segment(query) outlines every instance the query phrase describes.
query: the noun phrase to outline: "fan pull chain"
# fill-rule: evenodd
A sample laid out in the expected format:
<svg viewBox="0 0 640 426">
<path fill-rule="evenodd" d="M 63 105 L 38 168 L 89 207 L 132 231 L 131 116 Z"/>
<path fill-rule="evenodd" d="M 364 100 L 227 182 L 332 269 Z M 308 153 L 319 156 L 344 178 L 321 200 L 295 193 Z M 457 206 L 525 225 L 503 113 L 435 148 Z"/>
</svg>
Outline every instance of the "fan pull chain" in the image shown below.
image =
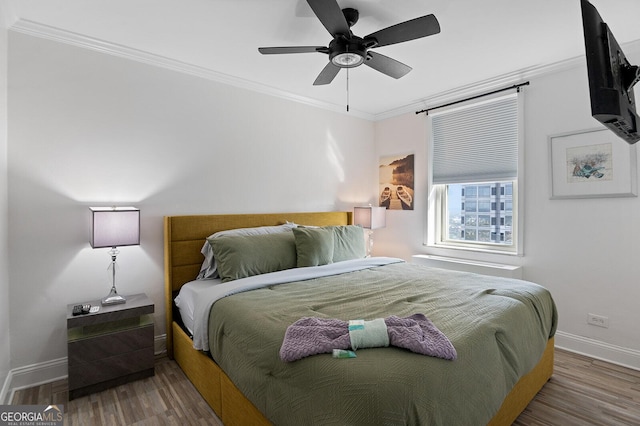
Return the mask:
<svg viewBox="0 0 640 426">
<path fill-rule="evenodd" d="M 346 97 L 347 95 L 346 104 L 346 111 L 349 112 L 349 68 L 347 68 L 346 71 L 347 76 L 346 83 Z"/>
</svg>

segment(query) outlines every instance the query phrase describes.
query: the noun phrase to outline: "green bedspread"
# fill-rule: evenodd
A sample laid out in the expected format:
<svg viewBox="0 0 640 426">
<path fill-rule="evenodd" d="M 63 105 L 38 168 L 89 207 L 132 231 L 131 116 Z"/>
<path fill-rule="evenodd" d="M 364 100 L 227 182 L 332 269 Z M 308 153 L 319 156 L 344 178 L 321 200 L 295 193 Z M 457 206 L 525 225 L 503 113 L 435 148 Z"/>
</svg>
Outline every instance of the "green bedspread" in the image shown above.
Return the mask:
<svg viewBox="0 0 640 426">
<path fill-rule="evenodd" d="M 212 356 L 235 384 L 260 411 L 276 425 L 485 425 L 495 414 L 514 384 L 537 364 L 549 339 L 555 332 L 557 317 L 555 305 L 548 291 L 541 286 L 527 282 L 431 268 L 418 265 L 400 263 L 333 276 L 274 286 L 229 296 L 216 302 L 210 312 L 209 339 Z M 322 317 L 346 320 L 383 318 L 392 315 L 405 316 L 422 312 L 451 340 L 459 357 L 453 361 L 429 357 L 393 347 L 357 350 L 357 359 L 334 359 L 329 354 L 315 355 L 288 364 L 280 360 L 279 351 L 287 326 L 303 317 Z"/>
</svg>

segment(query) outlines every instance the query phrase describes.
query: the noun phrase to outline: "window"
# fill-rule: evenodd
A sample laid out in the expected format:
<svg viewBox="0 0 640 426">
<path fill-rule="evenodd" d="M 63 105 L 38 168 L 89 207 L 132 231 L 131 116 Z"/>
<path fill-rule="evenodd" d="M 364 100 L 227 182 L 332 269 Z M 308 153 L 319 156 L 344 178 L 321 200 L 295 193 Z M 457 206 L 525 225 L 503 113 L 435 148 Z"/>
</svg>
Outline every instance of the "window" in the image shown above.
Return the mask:
<svg viewBox="0 0 640 426">
<path fill-rule="evenodd" d="M 517 216 L 519 178 L 518 180 L 520 133 L 519 123 L 521 99 L 519 93 L 514 93 L 430 113 L 431 134 L 430 161 L 432 175 L 428 219 L 428 244 L 441 247 L 512 253 L 520 253 L 521 243 L 518 239 Z"/>
</svg>

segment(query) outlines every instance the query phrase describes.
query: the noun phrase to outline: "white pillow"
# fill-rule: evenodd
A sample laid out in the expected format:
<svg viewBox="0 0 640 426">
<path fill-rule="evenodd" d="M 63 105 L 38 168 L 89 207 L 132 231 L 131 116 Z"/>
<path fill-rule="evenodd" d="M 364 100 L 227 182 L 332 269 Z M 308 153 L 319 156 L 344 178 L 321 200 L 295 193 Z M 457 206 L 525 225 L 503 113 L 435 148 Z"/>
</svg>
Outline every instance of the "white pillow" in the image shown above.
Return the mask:
<svg viewBox="0 0 640 426">
<path fill-rule="evenodd" d="M 222 236 L 235 235 L 260 235 L 286 232 L 298 226 L 294 223 L 290 222 L 286 222 L 286 224 L 273 226 L 267 226 L 247 228 L 242 228 L 220 231 L 211 235 L 207 238 L 217 238 Z M 218 278 L 217 265 L 213 253 L 212 247 L 206 239 L 201 251 L 205 259 L 202 264 L 200 271 L 196 279 Z"/>
</svg>

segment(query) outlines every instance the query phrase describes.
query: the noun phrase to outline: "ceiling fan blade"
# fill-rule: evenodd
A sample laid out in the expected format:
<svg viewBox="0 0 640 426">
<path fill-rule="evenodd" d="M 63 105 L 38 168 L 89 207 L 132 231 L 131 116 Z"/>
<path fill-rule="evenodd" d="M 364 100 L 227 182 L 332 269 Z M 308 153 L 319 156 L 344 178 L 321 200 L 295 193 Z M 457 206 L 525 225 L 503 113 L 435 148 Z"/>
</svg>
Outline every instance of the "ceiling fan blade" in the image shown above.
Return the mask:
<svg viewBox="0 0 640 426">
<path fill-rule="evenodd" d="M 307 0 L 307 2 L 314 12 L 315 14 L 332 36 L 341 35 L 350 35 L 350 28 L 342 11 L 336 0 Z"/>
<path fill-rule="evenodd" d="M 408 41 L 436 34 L 440 32 L 440 28 L 439 23 L 434 15 L 430 14 L 394 25 L 370 34 L 364 38 L 365 40 L 374 39 L 377 41 L 376 47 L 384 46 Z"/>
<path fill-rule="evenodd" d="M 370 51 L 368 53 L 371 57 L 371 59 L 365 61 L 364 64 L 380 72 L 397 79 L 402 77 L 412 70 L 412 68 L 398 61 L 386 56 Z"/>
<path fill-rule="evenodd" d="M 302 53 L 319 52 L 328 53 L 328 49 L 323 46 L 292 46 L 288 47 L 261 47 L 257 50 L 263 54 L 281 54 Z"/>
<path fill-rule="evenodd" d="M 321 72 L 316 79 L 313 84 L 316 85 L 325 85 L 331 83 L 338 73 L 341 68 L 335 65 L 330 61 L 328 63 Z"/>
</svg>

